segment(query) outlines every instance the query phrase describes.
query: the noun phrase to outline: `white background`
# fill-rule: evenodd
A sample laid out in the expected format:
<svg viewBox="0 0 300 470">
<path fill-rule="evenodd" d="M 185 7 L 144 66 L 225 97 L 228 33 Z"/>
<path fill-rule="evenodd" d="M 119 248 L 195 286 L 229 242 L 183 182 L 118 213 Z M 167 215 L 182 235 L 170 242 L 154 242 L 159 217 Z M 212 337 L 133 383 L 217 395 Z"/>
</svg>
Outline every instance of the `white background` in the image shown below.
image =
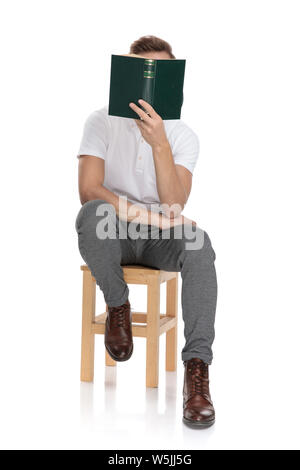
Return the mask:
<svg viewBox="0 0 300 470">
<path fill-rule="evenodd" d="M 300 391 L 299 368 L 299 179 L 300 69 L 299 64 L 300 10 L 298 1 L 179 1 L 173 0 L 142 2 L 75 0 L 28 1 L 0 0 L 1 71 L 0 103 L 1 153 L 1 262 L 0 391 L 0 448 L 191 449 L 228 449 L 299 448 Z M 209 233 L 217 256 L 219 291 L 213 364 L 211 368 L 211 390 L 217 417 L 215 426 L 205 431 L 190 430 L 182 424 L 182 366 L 180 353 L 184 343 L 182 321 L 179 329 L 178 372 L 164 374 L 164 339 L 161 340 L 160 384 L 157 390 L 145 390 L 145 342 L 137 338 L 132 360 L 117 366 L 117 371 L 104 367 L 103 337 L 97 338 L 95 384 L 79 384 L 81 316 L 81 263 L 74 224 L 80 205 L 77 190 L 77 152 L 84 122 L 89 113 L 108 103 L 110 54 L 128 53 L 131 42 L 146 34 L 155 34 L 171 43 L 175 57 L 187 59 L 182 119 L 200 135 L 200 155 L 193 181 L 193 190 L 185 213 Z M 145 290 L 131 286 L 130 291 L 132 306 L 137 310 L 145 301 Z M 102 296 L 99 290 L 98 303 L 102 309 Z"/>
</svg>

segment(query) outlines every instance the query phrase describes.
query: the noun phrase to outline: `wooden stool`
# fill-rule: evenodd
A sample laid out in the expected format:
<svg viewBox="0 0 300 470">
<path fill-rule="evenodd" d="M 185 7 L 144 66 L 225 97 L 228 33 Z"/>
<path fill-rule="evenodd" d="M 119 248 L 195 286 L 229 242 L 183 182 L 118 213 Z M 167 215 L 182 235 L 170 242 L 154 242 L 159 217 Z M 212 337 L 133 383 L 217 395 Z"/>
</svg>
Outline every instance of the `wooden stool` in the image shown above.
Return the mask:
<svg viewBox="0 0 300 470">
<path fill-rule="evenodd" d="M 126 284 L 138 284 L 147 285 L 147 312 L 132 312 L 132 331 L 133 337 L 146 337 L 146 387 L 158 387 L 159 365 L 159 338 L 162 333 L 166 333 L 166 371 L 175 371 L 177 364 L 177 317 L 178 295 L 178 273 L 159 270 L 142 266 L 122 266 Z M 105 334 L 105 326 L 106 314 L 108 307 L 106 303 L 106 312 L 95 317 L 96 282 L 87 266 L 83 265 L 81 269 L 83 273 L 82 329 L 81 360 L 81 381 L 92 382 L 94 375 L 94 352 L 95 334 Z M 166 314 L 160 314 L 160 283 L 167 281 L 166 296 Z M 116 364 L 105 349 L 106 366 L 115 366 Z"/>
</svg>

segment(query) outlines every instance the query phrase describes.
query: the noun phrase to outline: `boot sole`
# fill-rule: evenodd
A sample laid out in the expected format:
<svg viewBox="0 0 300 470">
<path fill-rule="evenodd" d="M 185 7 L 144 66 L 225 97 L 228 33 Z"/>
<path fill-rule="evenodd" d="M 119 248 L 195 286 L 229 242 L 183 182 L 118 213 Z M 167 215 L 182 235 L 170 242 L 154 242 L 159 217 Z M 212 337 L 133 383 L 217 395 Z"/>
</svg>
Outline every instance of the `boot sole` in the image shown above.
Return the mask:
<svg viewBox="0 0 300 470">
<path fill-rule="evenodd" d="M 192 428 L 200 428 L 202 429 L 207 428 L 211 426 L 215 423 L 215 419 L 212 420 L 208 422 L 200 422 L 193 420 L 188 420 L 187 418 L 183 417 L 183 422 L 188 426 Z"/>
<path fill-rule="evenodd" d="M 124 358 L 121 359 L 116 356 L 110 352 L 111 351 L 107 348 L 106 344 L 105 347 L 107 351 L 111 358 L 117 362 L 124 362 L 130 359 L 132 355 L 133 351 L 133 345 L 130 353 L 130 354 Z"/>
</svg>

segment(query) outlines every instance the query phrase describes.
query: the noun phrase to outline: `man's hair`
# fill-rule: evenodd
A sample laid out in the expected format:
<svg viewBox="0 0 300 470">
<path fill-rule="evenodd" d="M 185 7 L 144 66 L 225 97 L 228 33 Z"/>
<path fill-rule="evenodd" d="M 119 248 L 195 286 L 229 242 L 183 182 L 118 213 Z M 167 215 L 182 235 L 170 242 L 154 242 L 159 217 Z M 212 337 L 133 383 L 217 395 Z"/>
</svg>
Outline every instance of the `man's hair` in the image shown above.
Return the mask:
<svg viewBox="0 0 300 470">
<path fill-rule="evenodd" d="M 130 53 L 135 54 L 141 54 L 144 52 L 153 52 L 151 51 L 161 52 L 163 51 L 169 54 L 171 59 L 176 59 L 172 52 L 172 48 L 170 44 L 164 40 L 152 35 L 146 35 L 148 36 L 143 36 L 133 42 L 130 47 Z"/>
</svg>

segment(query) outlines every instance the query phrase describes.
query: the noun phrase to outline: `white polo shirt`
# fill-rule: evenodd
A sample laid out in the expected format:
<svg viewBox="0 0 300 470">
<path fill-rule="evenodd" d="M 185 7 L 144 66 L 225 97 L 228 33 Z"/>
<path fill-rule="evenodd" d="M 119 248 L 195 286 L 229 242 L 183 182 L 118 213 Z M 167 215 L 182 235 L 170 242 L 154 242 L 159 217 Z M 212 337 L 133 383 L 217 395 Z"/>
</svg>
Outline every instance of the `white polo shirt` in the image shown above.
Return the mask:
<svg viewBox="0 0 300 470">
<path fill-rule="evenodd" d="M 126 196 L 129 201 L 155 211 L 160 211 L 160 204 L 156 183 L 156 175 L 151 146 L 145 141 L 134 119 L 112 116 L 108 115 L 108 106 L 93 112 L 86 120 L 78 155 L 89 155 L 101 158 L 105 161 L 105 170 L 104 187 L 120 196 Z M 199 154 L 199 140 L 196 133 L 186 124 L 181 120 L 164 120 L 165 131 L 171 148 L 175 164 L 183 166 L 193 173 Z"/>
</svg>

